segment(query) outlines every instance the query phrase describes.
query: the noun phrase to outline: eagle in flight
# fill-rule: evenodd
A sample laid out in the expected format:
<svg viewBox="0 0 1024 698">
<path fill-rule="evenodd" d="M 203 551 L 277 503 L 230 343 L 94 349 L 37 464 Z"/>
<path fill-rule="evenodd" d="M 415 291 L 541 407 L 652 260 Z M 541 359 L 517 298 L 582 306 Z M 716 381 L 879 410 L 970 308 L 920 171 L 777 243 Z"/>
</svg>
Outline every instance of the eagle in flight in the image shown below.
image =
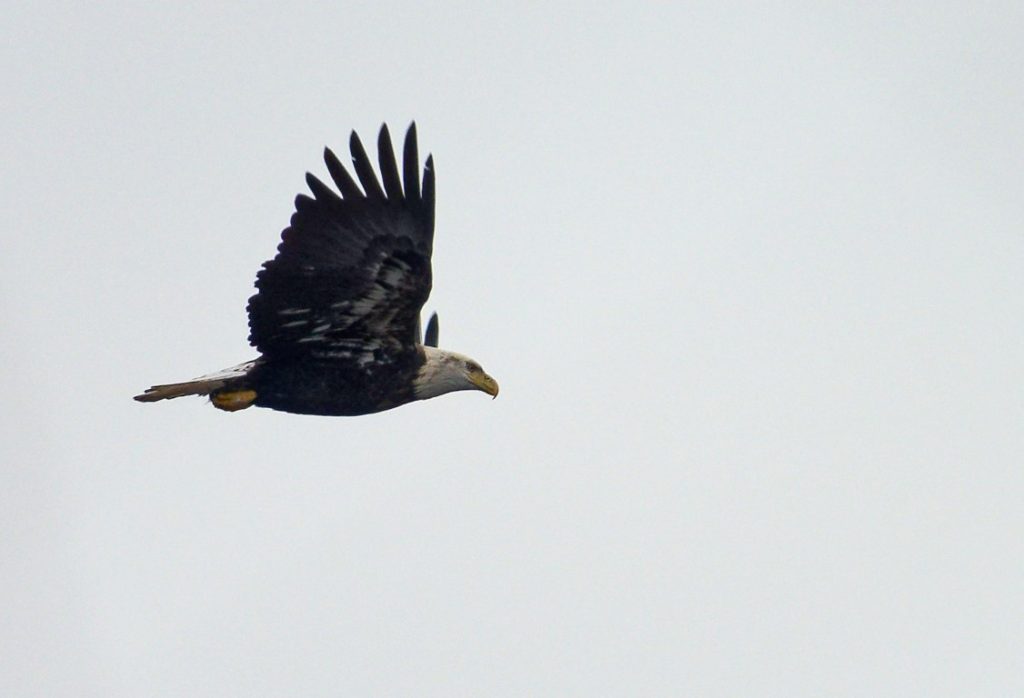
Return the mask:
<svg viewBox="0 0 1024 698">
<path fill-rule="evenodd" d="M 147 403 L 189 395 L 209 396 L 214 407 L 231 412 L 255 405 L 293 413 L 321 415 L 357 415 L 373 413 L 458 390 L 478 390 L 497 397 L 499 384 L 467 356 L 438 348 L 438 320 L 435 312 L 422 335 L 419 315 L 432 286 L 431 257 L 434 226 L 435 182 L 432 156 L 427 157 L 421 180 L 415 123 L 407 130 L 400 172 L 387 126 L 381 128 L 378 139 L 379 180 L 356 132 L 349 139 L 357 183 L 330 149 L 324 151 L 325 164 L 341 196 L 309 172 L 305 177 L 314 197 L 298 194 L 289 227 L 283 231 L 277 255 L 257 272 L 256 293 L 248 301 L 249 341 L 261 355 L 250 362 L 185 382 L 153 386 L 134 399 Z"/>
</svg>

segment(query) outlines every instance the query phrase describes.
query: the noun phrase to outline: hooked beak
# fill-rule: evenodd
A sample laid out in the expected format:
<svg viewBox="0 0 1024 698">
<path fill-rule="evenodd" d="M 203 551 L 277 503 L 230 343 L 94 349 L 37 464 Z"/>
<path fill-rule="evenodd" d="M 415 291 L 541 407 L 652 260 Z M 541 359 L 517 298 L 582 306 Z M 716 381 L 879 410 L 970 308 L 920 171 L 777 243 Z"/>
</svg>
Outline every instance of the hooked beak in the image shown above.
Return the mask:
<svg viewBox="0 0 1024 698">
<path fill-rule="evenodd" d="M 499 392 L 499 385 L 494 379 L 487 374 L 481 371 L 472 373 L 469 377 L 470 380 L 476 388 L 486 393 L 496 399 Z"/>
</svg>

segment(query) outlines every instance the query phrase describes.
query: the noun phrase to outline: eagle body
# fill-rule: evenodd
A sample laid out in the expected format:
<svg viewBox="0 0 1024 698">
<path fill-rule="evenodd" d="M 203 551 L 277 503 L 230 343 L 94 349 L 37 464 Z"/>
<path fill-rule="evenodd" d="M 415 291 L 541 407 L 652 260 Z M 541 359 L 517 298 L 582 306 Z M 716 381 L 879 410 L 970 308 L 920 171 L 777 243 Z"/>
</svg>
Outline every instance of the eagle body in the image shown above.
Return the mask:
<svg viewBox="0 0 1024 698">
<path fill-rule="evenodd" d="M 386 125 L 381 128 L 378 141 L 379 181 L 358 135 L 351 134 L 350 147 L 358 184 L 329 148 L 324 151 L 325 164 L 341 195 L 307 172 L 306 180 L 314 196 L 298 195 L 289 227 L 283 231 L 277 255 L 263 265 L 256 278 L 257 293 L 248 300 L 249 340 L 261 355 L 253 361 L 189 381 L 154 386 L 134 399 L 147 402 L 189 395 L 207 395 L 220 410 L 236 411 L 253 405 L 293 413 L 335 416 L 369 414 L 457 390 L 480 390 L 496 397 L 499 386 L 473 359 L 437 348 L 438 327 L 436 314 L 431 317 L 425 337 L 420 334 L 420 313 L 432 287 L 431 261 L 434 225 L 434 174 L 432 157 L 428 157 L 420 180 L 415 124 L 406 132 L 401 173 Z"/>
<path fill-rule="evenodd" d="M 354 416 L 387 410 L 415 400 L 413 382 L 424 361 L 421 352 L 412 351 L 392 358 L 387 364 L 376 365 L 366 370 L 355 370 L 339 367 L 337 362 L 325 360 L 284 359 L 257 365 L 252 371 L 252 375 L 233 389 L 252 389 L 256 394 L 254 405 L 286 412 L 332 416 Z"/>
</svg>

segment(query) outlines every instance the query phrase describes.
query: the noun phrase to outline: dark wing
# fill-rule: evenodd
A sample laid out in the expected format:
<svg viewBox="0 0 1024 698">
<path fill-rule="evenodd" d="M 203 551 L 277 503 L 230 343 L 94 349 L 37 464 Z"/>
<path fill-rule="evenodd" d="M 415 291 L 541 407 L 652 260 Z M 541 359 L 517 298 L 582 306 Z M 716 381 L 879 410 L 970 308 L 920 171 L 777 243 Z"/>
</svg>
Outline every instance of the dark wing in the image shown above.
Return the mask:
<svg viewBox="0 0 1024 698">
<path fill-rule="evenodd" d="M 256 279 L 257 293 L 248 302 L 250 341 L 264 356 L 307 356 L 364 362 L 382 360 L 418 343 L 418 318 L 431 289 L 431 259 L 434 216 L 434 174 L 431 156 L 426 159 L 421 190 L 415 124 L 406 133 L 401 177 L 386 124 L 378 137 L 378 151 L 383 187 L 355 131 L 349 139 L 354 168 L 362 190 L 330 149 L 325 149 L 325 163 L 341 197 L 311 174 L 305 176 L 314 198 L 299 194 L 289 228 L 284 229 L 277 256 L 264 264 Z"/>
<path fill-rule="evenodd" d="M 438 347 L 439 335 L 439 322 L 438 313 L 434 312 L 428 322 L 426 331 L 424 337 L 423 344 L 427 346 Z"/>
</svg>

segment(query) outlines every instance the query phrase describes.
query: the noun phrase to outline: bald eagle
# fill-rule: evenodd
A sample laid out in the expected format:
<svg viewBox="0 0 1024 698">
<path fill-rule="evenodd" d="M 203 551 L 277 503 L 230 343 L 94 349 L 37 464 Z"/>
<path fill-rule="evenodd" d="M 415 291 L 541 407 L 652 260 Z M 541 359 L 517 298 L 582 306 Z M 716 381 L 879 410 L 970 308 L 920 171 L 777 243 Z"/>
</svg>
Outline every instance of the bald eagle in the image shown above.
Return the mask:
<svg viewBox="0 0 1024 698">
<path fill-rule="evenodd" d="M 249 341 L 260 353 L 258 358 L 228 369 L 184 382 L 153 386 L 133 399 L 146 403 L 188 395 L 209 396 L 214 407 L 231 412 L 255 405 L 293 413 L 320 415 L 357 415 L 373 413 L 458 390 L 479 390 L 495 397 L 499 386 L 474 359 L 438 348 L 438 315 L 432 315 L 424 337 L 421 333 L 420 314 L 432 286 L 431 258 L 434 227 L 435 180 L 432 156 L 427 156 L 421 182 L 415 123 L 408 128 L 404 143 L 403 166 L 400 172 L 386 123 L 378 134 L 378 158 L 383 186 L 356 132 L 351 133 L 350 146 L 357 183 L 329 148 L 323 158 L 340 195 L 310 173 L 305 176 L 313 197 L 299 194 L 289 226 L 283 232 L 277 255 L 262 266 L 255 283 L 258 292 L 248 300 Z"/>
</svg>

